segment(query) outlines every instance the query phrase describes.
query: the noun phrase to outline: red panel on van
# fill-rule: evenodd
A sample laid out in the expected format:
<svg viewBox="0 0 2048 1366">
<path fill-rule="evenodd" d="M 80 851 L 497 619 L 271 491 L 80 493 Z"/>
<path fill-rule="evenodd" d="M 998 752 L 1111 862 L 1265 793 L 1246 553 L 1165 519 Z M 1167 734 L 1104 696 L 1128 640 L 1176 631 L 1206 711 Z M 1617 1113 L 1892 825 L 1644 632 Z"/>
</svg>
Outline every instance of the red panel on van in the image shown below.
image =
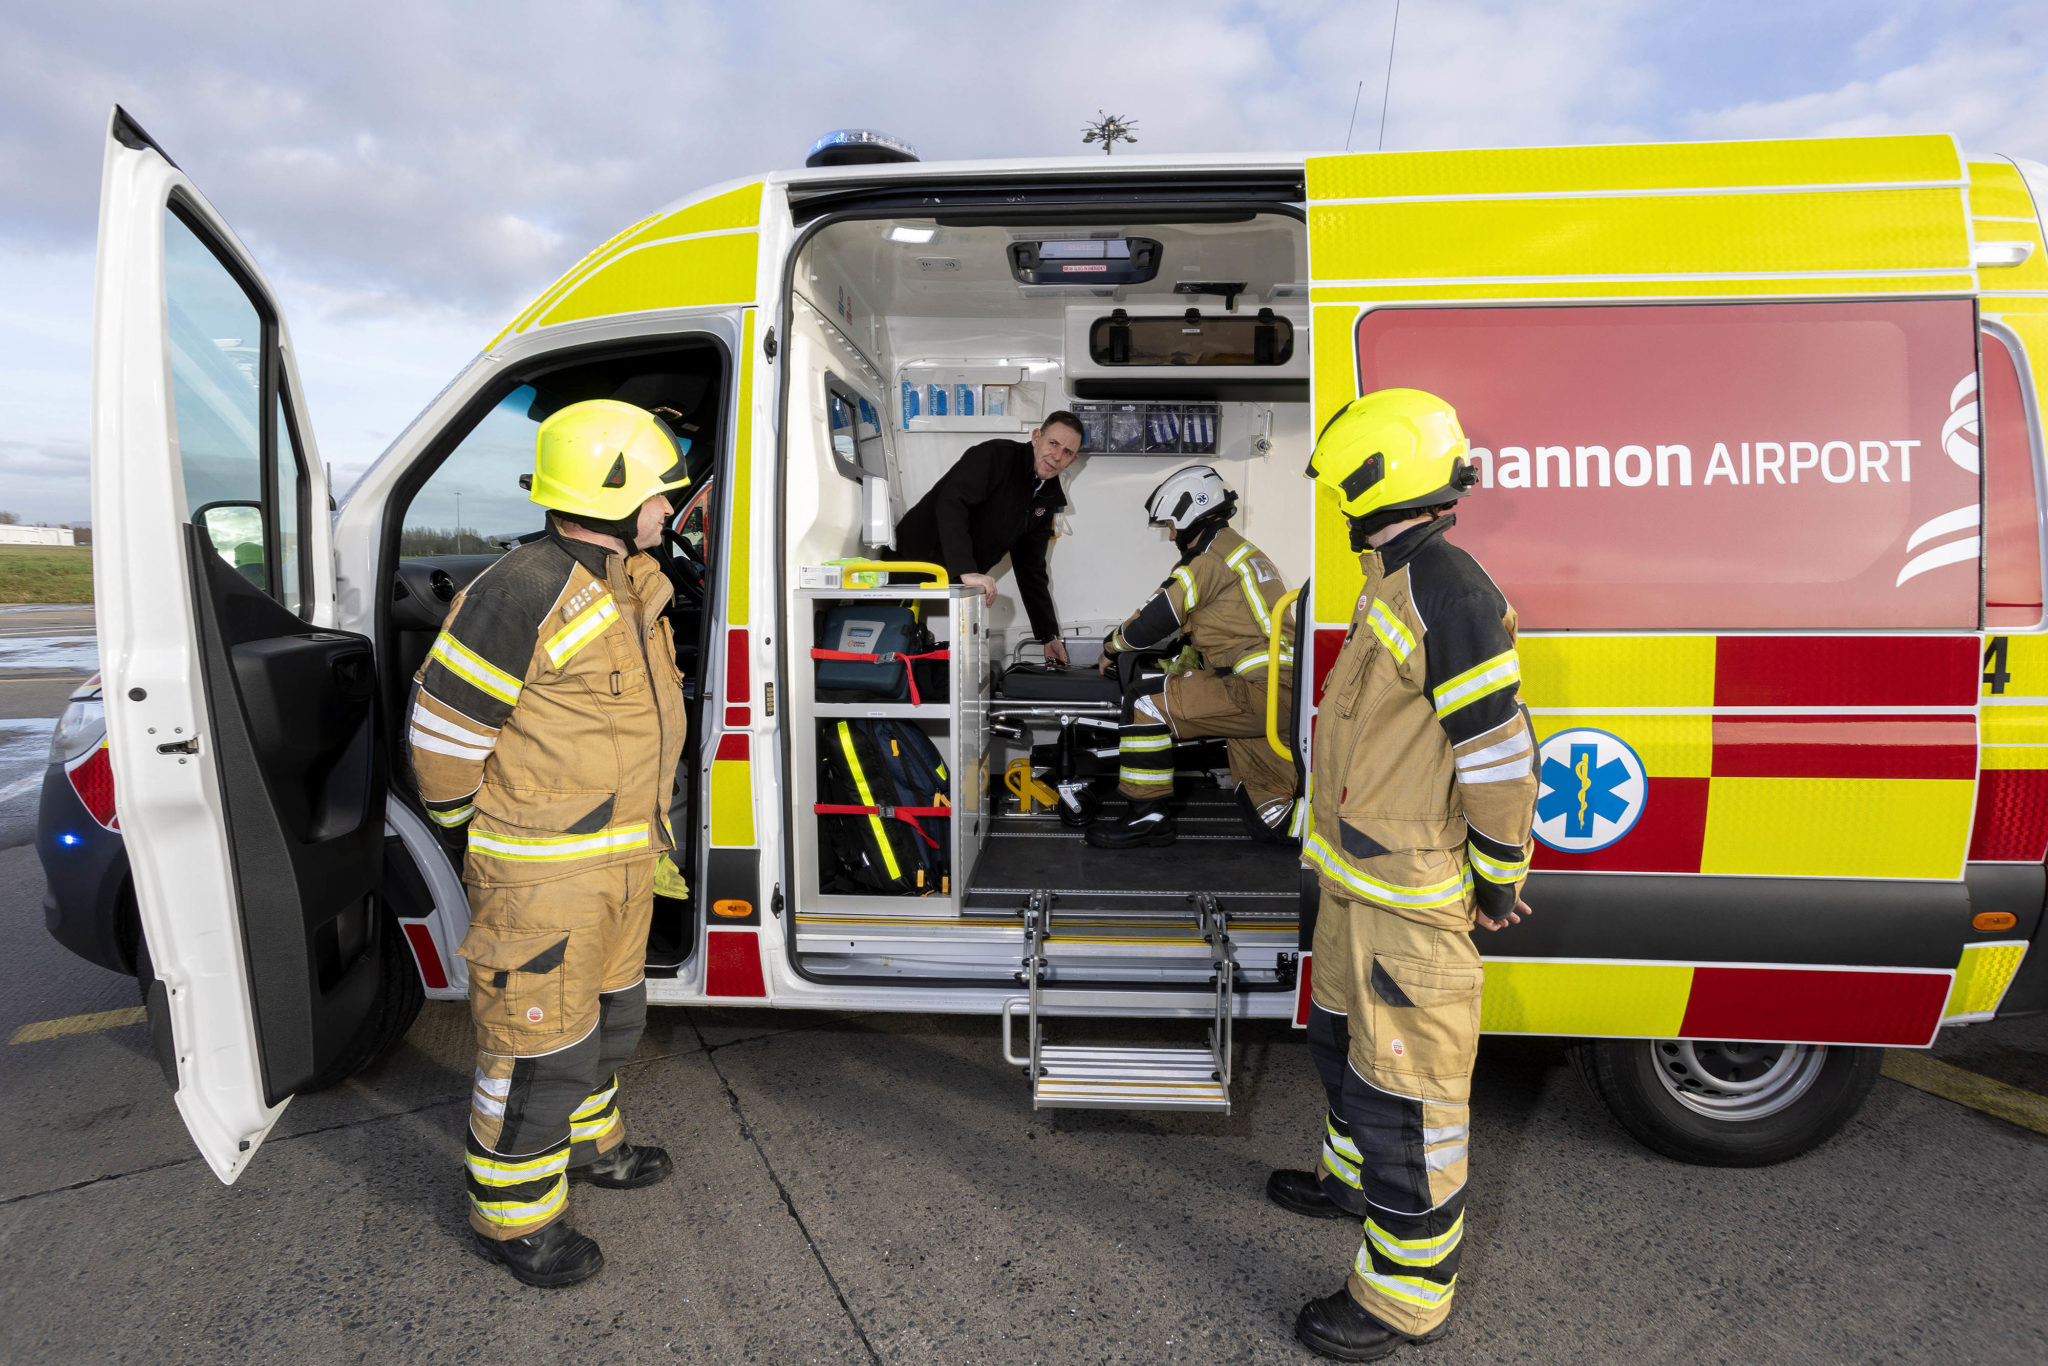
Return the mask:
<svg viewBox="0 0 2048 1366">
<path fill-rule="evenodd" d="M 1531 867 L 1541 870 L 1696 874 L 1700 871 L 1706 828 L 1711 779 L 1706 777 L 1648 777 L 1641 815 L 1625 837 L 1601 849 L 1587 852 L 1567 852 L 1536 841 Z"/>
<path fill-rule="evenodd" d="M 1357 328 L 1360 392 L 1406 385 L 1436 392 L 1458 407 L 1483 483 L 1461 506 L 1455 539 L 1479 558 L 1516 606 L 1524 629 L 1976 629 L 1979 615 L 1978 469 L 1975 441 L 1961 414 L 1974 418 L 1978 322 L 1970 300 L 1900 300 L 1869 302 L 1368 309 Z"/>
<path fill-rule="evenodd" d="M 1879 972 L 1827 969 L 1701 967 L 1696 967 L 1680 1035 L 1697 1039 L 1746 1039 L 1847 1044 L 1912 1046 L 1928 1044 L 1936 1030 L 1951 986 L 1948 972 Z"/>
<path fill-rule="evenodd" d="M 1975 707 L 1980 689 L 1979 640 L 1964 636 L 1929 637 L 1828 635 L 1824 636 L 1730 636 L 1719 639 L 1716 649 L 1715 706 L 1794 706 Z"/>
<path fill-rule="evenodd" d="M 2048 769 L 1985 769 L 1979 776 L 1975 820 L 1968 857 L 1973 860 L 2038 863 L 2048 856 Z"/>
<path fill-rule="evenodd" d="M 1977 775 L 1977 726 L 1969 716 L 1835 716 L 1804 714 L 1788 716 L 1719 716 L 1713 720 L 1713 770 L 1716 777 L 1932 779 L 1974 780 Z"/>
</svg>

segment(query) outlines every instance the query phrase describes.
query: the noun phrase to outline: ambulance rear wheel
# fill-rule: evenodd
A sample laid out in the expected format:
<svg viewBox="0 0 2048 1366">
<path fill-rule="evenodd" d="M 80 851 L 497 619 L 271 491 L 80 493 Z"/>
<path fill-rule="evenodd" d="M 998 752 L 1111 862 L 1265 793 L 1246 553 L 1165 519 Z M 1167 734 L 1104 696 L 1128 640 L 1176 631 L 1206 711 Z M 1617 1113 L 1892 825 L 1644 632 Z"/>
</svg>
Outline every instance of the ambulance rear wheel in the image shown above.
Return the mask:
<svg viewBox="0 0 2048 1366">
<path fill-rule="evenodd" d="M 1577 1070 L 1622 1126 L 1652 1150 L 1687 1163 L 1715 1166 L 1760 1166 L 1780 1162 L 1809 1151 L 1840 1131 L 1862 1106 L 1878 1077 L 1883 1050 L 1845 1046 L 1681 1040 L 1601 1040 L 1576 1044 L 1571 1051 Z"/>
</svg>

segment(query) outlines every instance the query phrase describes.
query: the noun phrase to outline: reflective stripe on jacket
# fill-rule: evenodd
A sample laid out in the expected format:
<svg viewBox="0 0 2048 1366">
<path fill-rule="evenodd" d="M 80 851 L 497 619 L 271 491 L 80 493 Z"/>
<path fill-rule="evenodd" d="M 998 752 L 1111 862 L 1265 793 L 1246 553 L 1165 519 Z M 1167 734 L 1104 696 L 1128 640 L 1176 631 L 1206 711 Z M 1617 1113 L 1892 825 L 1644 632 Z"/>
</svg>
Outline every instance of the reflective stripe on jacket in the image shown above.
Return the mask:
<svg viewBox="0 0 2048 1366">
<path fill-rule="evenodd" d="M 1528 867 L 1531 826 L 1538 785 L 1534 734 L 1520 701 L 1514 611 L 1474 558 L 1442 537 L 1456 519 L 1446 515 L 1360 557 L 1366 578 L 1346 640 L 1326 680 L 1315 727 L 1311 791 L 1313 829 L 1303 851 L 1330 891 L 1418 912 L 1462 905 L 1469 897 L 1493 919 L 1512 909 Z"/>
<path fill-rule="evenodd" d="M 1201 553 L 1175 569 L 1159 590 L 1110 637 L 1111 650 L 1156 649 L 1183 633 L 1200 654 L 1205 668 L 1256 674 L 1252 681 L 1263 685 L 1263 669 L 1268 651 L 1273 607 L 1287 590 L 1278 570 L 1260 550 L 1227 525 L 1219 529 Z M 1295 630 L 1292 620 L 1282 630 L 1283 665 L 1292 662 Z"/>
<path fill-rule="evenodd" d="M 671 631 L 663 612 L 673 591 L 657 563 L 644 553 L 626 557 L 551 533 L 510 550 L 458 595 L 415 680 L 407 724 L 420 795 L 434 821 L 451 830 L 467 826 L 466 882 L 481 886 L 546 881 L 608 863 L 650 858 L 673 846 L 667 818 L 684 740 L 685 714 Z"/>
</svg>

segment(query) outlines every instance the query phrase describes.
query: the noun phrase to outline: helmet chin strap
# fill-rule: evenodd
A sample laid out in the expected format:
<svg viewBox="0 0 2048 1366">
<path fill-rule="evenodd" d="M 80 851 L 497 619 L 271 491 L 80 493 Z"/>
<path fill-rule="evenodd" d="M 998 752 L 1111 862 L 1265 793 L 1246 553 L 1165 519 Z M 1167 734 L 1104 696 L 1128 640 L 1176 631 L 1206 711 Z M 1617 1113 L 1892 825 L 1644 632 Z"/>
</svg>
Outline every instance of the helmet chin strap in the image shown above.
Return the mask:
<svg viewBox="0 0 2048 1366">
<path fill-rule="evenodd" d="M 1233 491 L 1226 498 L 1222 505 L 1190 523 L 1187 527 L 1176 529 L 1173 534 L 1174 544 L 1182 552 L 1179 564 L 1185 565 L 1204 552 L 1217 533 L 1223 528 L 1234 514 L 1236 507 L 1236 496 Z"/>
<path fill-rule="evenodd" d="M 575 514 L 552 509 L 552 516 L 598 534 L 616 537 L 625 542 L 629 556 L 637 548 L 638 518 L 637 514 L 630 519 L 605 520 L 582 514 Z"/>
<path fill-rule="evenodd" d="M 1358 517 L 1349 518 L 1350 544 L 1353 553 L 1361 553 L 1370 548 L 1370 538 L 1401 522 L 1421 518 L 1433 521 L 1434 517 L 1427 508 L 1411 508 L 1383 509 Z"/>
</svg>

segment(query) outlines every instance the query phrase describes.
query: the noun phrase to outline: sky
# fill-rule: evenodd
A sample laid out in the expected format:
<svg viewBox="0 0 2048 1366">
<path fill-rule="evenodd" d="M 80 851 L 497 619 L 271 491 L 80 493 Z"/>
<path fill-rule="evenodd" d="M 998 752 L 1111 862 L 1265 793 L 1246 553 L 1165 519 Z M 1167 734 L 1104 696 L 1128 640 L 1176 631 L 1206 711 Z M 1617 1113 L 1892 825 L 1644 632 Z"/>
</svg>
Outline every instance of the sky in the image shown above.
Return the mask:
<svg viewBox="0 0 2048 1366">
<path fill-rule="evenodd" d="M 1081 126 L 1103 109 L 1137 120 L 1139 152 L 1369 150 L 1396 149 L 1950 131 L 1970 150 L 2048 159 L 2048 0 L 1717 0 L 1404 0 L 1395 36 L 1395 0 L 1128 0 L 1114 7 L 949 0 L 948 5 L 762 0 L 741 7 L 680 0 L 357 0 L 349 5 L 185 0 L 147 5 L 73 1 L 0 9 L 0 508 L 51 524 L 86 520 L 92 287 L 99 178 L 109 109 L 118 101 L 177 160 L 258 257 L 291 326 L 319 447 L 343 490 L 513 314 L 591 247 L 661 205 L 714 183 L 797 165 L 816 136 L 834 127 L 875 127 L 914 143 L 925 160 L 1081 154 Z"/>
</svg>

